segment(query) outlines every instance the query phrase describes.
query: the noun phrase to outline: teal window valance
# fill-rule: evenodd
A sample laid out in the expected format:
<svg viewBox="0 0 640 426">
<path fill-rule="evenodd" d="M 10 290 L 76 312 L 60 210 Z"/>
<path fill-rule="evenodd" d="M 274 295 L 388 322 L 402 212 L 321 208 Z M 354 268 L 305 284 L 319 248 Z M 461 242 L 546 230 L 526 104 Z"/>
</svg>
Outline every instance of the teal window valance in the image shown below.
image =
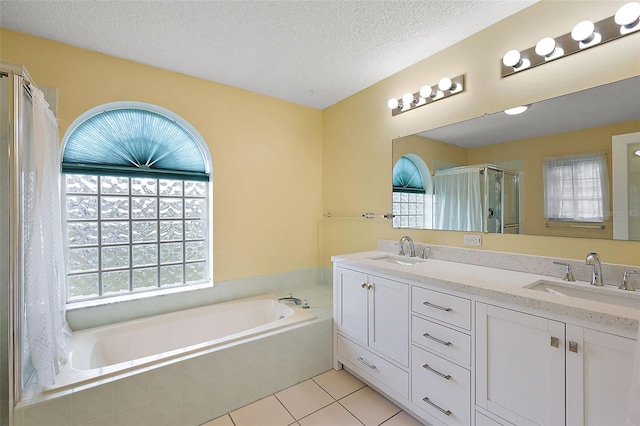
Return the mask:
<svg viewBox="0 0 640 426">
<path fill-rule="evenodd" d="M 150 109 L 129 106 L 113 107 L 103 106 L 100 111 L 80 117 L 70 128 L 64 141 L 62 164 L 62 173 L 105 175 L 137 176 L 146 177 L 206 181 L 209 180 L 208 162 L 195 135 L 177 120 Z"/>
<path fill-rule="evenodd" d="M 393 192 L 419 193 L 425 193 L 422 176 L 416 164 L 407 157 L 403 156 L 395 163 L 393 170 Z"/>
</svg>

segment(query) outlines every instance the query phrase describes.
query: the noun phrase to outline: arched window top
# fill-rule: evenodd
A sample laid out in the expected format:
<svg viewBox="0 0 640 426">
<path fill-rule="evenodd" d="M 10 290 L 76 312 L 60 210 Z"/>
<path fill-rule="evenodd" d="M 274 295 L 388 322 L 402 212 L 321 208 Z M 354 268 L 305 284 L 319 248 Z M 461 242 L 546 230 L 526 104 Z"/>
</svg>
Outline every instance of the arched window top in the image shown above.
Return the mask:
<svg viewBox="0 0 640 426">
<path fill-rule="evenodd" d="M 401 156 L 393 167 L 393 192 L 402 192 L 425 193 L 422 176 L 419 169 L 413 161 L 405 156 Z"/>
<path fill-rule="evenodd" d="M 176 115 L 159 107 L 143 103 L 127 102 L 108 104 L 92 109 L 76 119 L 65 135 L 63 142 L 62 172 L 69 173 L 121 175 L 208 181 L 210 174 L 210 163 L 209 154 L 202 138 L 193 127 Z"/>
</svg>

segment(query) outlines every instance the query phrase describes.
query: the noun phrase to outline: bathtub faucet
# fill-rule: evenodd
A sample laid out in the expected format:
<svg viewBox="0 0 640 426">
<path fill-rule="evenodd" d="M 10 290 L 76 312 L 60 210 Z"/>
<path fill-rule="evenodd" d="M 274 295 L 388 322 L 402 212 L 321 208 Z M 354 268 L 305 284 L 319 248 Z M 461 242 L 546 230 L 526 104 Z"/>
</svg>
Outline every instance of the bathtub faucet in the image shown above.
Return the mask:
<svg viewBox="0 0 640 426">
<path fill-rule="evenodd" d="M 290 293 L 288 297 L 283 297 L 278 299 L 278 302 L 281 303 L 291 303 L 297 305 L 301 305 L 302 303 L 301 299 L 294 297 L 292 293 Z"/>
</svg>

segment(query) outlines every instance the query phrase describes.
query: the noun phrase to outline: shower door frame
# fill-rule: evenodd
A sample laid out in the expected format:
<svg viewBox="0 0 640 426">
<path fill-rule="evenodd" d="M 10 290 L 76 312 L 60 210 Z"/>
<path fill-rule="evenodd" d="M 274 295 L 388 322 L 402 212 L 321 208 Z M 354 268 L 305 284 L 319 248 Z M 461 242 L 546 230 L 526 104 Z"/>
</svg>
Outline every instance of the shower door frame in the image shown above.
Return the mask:
<svg viewBox="0 0 640 426">
<path fill-rule="evenodd" d="M 0 64 L 0 71 L 12 80 L 8 86 L 9 92 L 9 141 L 8 146 L 9 182 L 9 253 L 8 324 L 8 342 L 9 414 L 9 424 L 13 424 L 13 415 L 15 404 L 21 400 L 24 387 L 23 366 L 23 348 L 24 312 L 23 263 L 22 200 L 21 196 L 23 188 L 21 176 L 21 132 L 22 90 L 31 96 L 29 87 L 31 80 L 26 70 L 22 67 L 4 64 Z"/>
</svg>

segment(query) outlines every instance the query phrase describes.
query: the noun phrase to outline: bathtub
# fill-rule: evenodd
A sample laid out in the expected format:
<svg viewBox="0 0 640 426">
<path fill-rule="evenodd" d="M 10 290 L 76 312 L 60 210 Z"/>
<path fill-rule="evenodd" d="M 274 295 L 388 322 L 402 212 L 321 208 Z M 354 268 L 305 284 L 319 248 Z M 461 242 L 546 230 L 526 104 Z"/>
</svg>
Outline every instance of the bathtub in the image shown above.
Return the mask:
<svg viewBox="0 0 640 426">
<path fill-rule="evenodd" d="M 100 327 L 74 332 L 70 344 L 70 360 L 56 377 L 55 384 L 45 388 L 45 392 L 68 388 L 102 380 L 138 370 L 144 371 L 177 359 L 209 353 L 234 342 L 286 327 L 315 318 L 312 313 L 299 307 L 277 302 L 277 296 L 266 295 L 224 303 L 216 304 Z"/>
</svg>

